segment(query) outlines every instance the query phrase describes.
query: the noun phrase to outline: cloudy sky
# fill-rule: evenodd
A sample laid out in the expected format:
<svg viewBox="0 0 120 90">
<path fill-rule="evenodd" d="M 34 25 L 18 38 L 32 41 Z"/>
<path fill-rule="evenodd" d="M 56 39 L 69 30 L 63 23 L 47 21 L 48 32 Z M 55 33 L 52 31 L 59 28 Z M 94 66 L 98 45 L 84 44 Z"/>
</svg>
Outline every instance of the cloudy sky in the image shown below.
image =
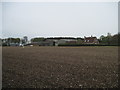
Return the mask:
<svg viewBox="0 0 120 90">
<path fill-rule="evenodd" d="M 2 5 L 2 37 L 22 37 L 26 35 L 27 36 L 30 38 L 35 37 L 43 37 L 62 36 L 71 36 L 78 37 L 91 36 L 91 35 L 99 37 L 102 35 L 106 35 L 109 31 L 112 35 L 118 33 L 118 3 L 116 2 L 3 2 Z"/>
</svg>

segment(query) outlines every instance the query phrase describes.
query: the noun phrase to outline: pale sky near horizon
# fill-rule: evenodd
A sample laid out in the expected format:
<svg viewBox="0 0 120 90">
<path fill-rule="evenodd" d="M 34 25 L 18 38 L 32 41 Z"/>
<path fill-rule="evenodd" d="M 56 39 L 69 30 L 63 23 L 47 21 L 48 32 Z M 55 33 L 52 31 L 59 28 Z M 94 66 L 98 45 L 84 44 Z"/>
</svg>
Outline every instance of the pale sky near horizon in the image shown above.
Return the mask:
<svg viewBox="0 0 120 90">
<path fill-rule="evenodd" d="M 107 34 L 109 31 L 112 35 L 118 33 L 118 3 L 116 2 L 73 2 L 75 3 L 67 2 L 58 2 L 60 3 L 54 2 L 44 2 L 46 3 L 40 2 L 3 2 L 2 5 L 2 37 L 19 37 L 28 36 L 29 38 L 38 37 L 45 37 L 64 36 L 75 37 L 94 36 L 100 37 L 102 35 L 107 35 Z"/>
</svg>

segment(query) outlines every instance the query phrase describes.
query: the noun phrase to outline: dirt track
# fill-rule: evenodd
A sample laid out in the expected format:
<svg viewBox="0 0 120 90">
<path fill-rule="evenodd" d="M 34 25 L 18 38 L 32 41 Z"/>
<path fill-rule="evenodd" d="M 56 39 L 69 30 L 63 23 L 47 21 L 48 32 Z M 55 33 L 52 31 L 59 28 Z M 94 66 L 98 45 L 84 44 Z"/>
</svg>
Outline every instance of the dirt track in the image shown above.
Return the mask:
<svg viewBox="0 0 120 90">
<path fill-rule="evenodd" d="M 19 47 L 3 47 L 3 56 L 2 60 L 3 64 L 2 71 L 3 76 L 2 74 L 3 83 L 2 81 L 3 88 L 53 88 L 57 87 L 70 88 L 80 88 L 78 87 L 87 88 L 91 88 L 89 87 L 96 88 L 101 88 L 105 87 L 107 88 L 118 87 L 118 65 L 117 67 L 118 61 L 118 52 L 117 47 L 27 47 L 23 48 Z"/>
</svg>

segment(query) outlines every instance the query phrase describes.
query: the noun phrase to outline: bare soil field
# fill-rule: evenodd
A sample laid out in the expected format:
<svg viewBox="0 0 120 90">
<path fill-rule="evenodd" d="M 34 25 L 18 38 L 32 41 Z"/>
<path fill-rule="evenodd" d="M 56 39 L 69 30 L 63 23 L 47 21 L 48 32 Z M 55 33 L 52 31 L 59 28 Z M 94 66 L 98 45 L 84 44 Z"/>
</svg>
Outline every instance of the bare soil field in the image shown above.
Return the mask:
<svg viewBox="0 0 120 90">
<path fill-rule="evenodd" d="M 89 47 L 39 47 L 35 46 L 37 47 L 24 47 L 26 48 L 18 47 L 3 47 L 2 62 L 2 87 L 5 88 L 117 88 L 118 86 L 118 47 L 108 46 L 110 47 L 105 47 L 101 46 L 97 47 L 97 46 L 93 47 L 87 46 Z"/>
</svg>

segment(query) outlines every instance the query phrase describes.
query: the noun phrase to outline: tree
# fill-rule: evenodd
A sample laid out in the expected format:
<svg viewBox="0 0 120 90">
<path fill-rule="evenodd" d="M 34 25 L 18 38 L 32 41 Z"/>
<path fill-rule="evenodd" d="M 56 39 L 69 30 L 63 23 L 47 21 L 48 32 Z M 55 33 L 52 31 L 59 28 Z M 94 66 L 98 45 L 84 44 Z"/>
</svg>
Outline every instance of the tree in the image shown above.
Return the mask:
<svg viewBox="0 0 120 90">
<path fill-rule="evenodd" d="M 32 37 L 31 42 L 37 42 L 44 41 L 46 39 L 42 37 L 39 38 L 33 38 Z"/>
<path fill-rule="evenodd" d="M 106 36 L 107 40 L 107 44 L 110 45 L 111 37 L 112 39 L 111 33 L 107 33 L 107 38 Z"/>
<path fill-rule="evenodd" d="M 102 35 L 100 36 L 100 40 L 102 40 L 106 37 L 103 35 Z"/>
<path fill-rule="evenodd" d="M 20 38 L 4 38 L 6 39 L 2 39 L 2 45 L 5 46 L 10 46 L 11 43 L 14 43 L 19 44 L 20 42 Z"/>
<path fill-rule="evenodd" d="M 11 43 L 20 43 L 20 38 L 8 38 L 8 42 Z"/>
<path fill-rule="evenodd" d="M 100 38 L 100 44 L 109 45 L 118 45 L 119 44 L 120 46 L 119 42 L 120 38 L 120 34 L 119 33 L 112 36 L 109 32 L 107 35 L 108 36 L 103 36 L 103 34 Z"/>
<path fill-rule="evenodd" d="M 84 40 L 83 38 L 76 38 L 78 44 L 83 44 Z"/>
<path fill-rule="evenodd" d="M 118 45 L 118 34 L 117 34 L 113 36 L 112 37 L 110 41 L 112 46 L 113 45 Z"/>
<path fill-rule="evenodd" d="M 111 33 L 108 32 L 107 35 L 107 37 L 111 37 L 112 36 Z"/>
</svg>

